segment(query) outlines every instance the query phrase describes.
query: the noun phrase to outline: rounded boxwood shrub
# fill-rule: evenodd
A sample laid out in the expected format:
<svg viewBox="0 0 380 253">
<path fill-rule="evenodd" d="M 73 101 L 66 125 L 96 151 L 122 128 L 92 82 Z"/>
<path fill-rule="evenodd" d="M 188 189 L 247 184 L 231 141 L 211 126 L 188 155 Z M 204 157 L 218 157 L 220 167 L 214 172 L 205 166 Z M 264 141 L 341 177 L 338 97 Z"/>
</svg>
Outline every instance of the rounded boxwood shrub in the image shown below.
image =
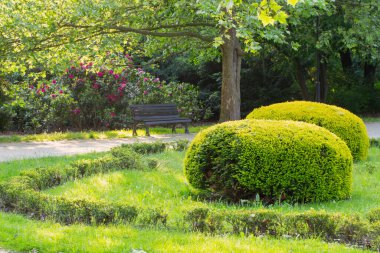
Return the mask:
<svg viewBox="0 0 380 253">
<path fill-rule="evenodd" d="M 355 160 L 365 160 L 368 154 L 369 140 L 364 122 L 358 117 L 352 113 L 342 108 L 321 103 L 302 101 L 296 101 L 294 102 L 289 102 L 274 104 L 253 110 L 247 117 L 247 119 L 260 119 L 283 120 L 288 120 L 301 121 L 318 125 L 327 129 L 345 141 L 351 151 L 352 155 Z"/>
<path fill-rule="evenodd" d="M 352 156 L 346 144 L 337 136 L 325 129 L 309 123 L 289 121 L 254 120 L 241 120 L 243 121 L 228 122 L 213 126 L 202 131 L 195 137 L 186 154 L 184 172 L 190 184 L 196 188 L 214 191 L 216 193 L 234 200 L 259 197 L 269 203 L 276 201 L 303 202 L 323 201 L 334 199 L 345 199 L 350 197 L 352 178 Z"/>
</svg>

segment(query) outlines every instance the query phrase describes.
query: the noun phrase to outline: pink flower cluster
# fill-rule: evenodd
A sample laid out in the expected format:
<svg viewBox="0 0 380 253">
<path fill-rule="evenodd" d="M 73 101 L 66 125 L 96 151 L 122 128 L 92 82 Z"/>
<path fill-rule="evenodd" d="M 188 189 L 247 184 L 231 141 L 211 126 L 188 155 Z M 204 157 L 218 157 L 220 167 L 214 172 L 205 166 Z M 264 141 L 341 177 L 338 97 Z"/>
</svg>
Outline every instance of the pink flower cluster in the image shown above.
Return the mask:
<svg viewBox="0 0 380 253">
<path fill-rule="evenodd" d="M 51 87 L 48 85 L 44 83 L 39 87 L 41 88 L 35 89 L 37 88 L 33 85 L 29 85 L 29 89 L 32 90 L 36 89 L 36 94 L 39 95 L 46 94 L 48 91 L 53 92 L 58 88 L 54 85 L 58 84 L 56 80 L 52 80 L 52 82 L 53 86 Z M 60 94 L 62 94 L 65 92 L 61 89 L 57 90 L 58 94 L 54 93 L 51 93 L 50 95 L 53 99 L 57 97 L 59 93 Z"/>
<path fill-rule="evenodd" d="M 126 83 L 123 82 L 123 84 L 122 82 L 118 88 L 118 91 L 121 92 L 126 88 Z"/>
<path fill-rule="evenodd" d="M 88 64 L 87 65 L 81 62 L 80 65 L 81 69 L 83 70 L 90 69 L 93 65 L 93 63 L 91 62 Z"/>
<path fill-rule="evenodd" d="M 105 96 L 107 97 L 105 98 L 107 98 L 109 102 L 113 102 L 112 103 L 117 101 L 118 100 L 118 96 L 113 94 L 109 94 Z"/>
<path fill-rule="evenodd" d="M 160 78 L 153 76 L 145 71 L 141 68 L 135 68 L 132 64 L 132 56 L 126 53 L 125 58 L 128 59 L 127 67 L 120 72 L 115 69 L 102 67 L 96 70 L 95 69 L 87 70 L 93 66 L 93 64 L 79 63 L 80 67 L 72 67 L 67 69 L 67 73 L 62 80 L 63 82 L 67 82 L 69 90 L 73 93 L 73 97 L 80 97 L 81 93 L 96 96 L 94 101 L 99 101 L 98 98 L 100 98 L 101 107 L 113 108 L 109 115 L 108 119 L 114 119 L 119 111 L 115 110 L 120 107 L 113 107 L 117 104 L 129 103 L 129 98 L 135 96 L 141 95 L 145 97 L 144 100 L 155 99 L 155 96 L 165 96 L 167 90 L 163 88 L 165 83 L 160 81 Z M 78 108 L 73 109 L 72 112 L 75 115 L 85 114 L 85 109 L 80 107 L 80 102 Z M 106 123 L 112 125 L 112 122 L 107 121 L 101 123 L 105 125 Z M 87 89 L 91 89 L 91 93 L 83 93 Z M 52 98 L 56 98 L 58 93 L 50 95 Z M 56 80 L 53 84 L 57 84 Z M 91 97 L 87 99 L 92 99 Z"/>
<path fill-rule="evenodd" d="M 101 87 L 101 85 L 97 83 L 95 83 L 91 86 L 95 89 L 100 89 Z"/>
<path fill-rule="evenodd" d="M 51 86 L 44 84 L 42 84 L 41 88 L 37 89 L 37 94 L 39 94 L 47 92 L 48 89 L 49 91 L 50 87 Z"/>
<path fill-rule="evenodd" d="M 76 115 L 79 115 L 81 111 L 80 108 L 74 108 L 76 109 L 72 110 L 72 113 Z"/>
<path fill-rule="evenodd" d="M 140 68 L 137 69 L 139 75 L 141 75 L 145 73 L 145 71 Z"/>
<path fill-rule="evenodd" d="M 127 55 L 126 53 L 125 58 L 127 58 L 129 62 L 132 62 L 132 55 L 131 57 L 128 53 Z"/>
</svg>

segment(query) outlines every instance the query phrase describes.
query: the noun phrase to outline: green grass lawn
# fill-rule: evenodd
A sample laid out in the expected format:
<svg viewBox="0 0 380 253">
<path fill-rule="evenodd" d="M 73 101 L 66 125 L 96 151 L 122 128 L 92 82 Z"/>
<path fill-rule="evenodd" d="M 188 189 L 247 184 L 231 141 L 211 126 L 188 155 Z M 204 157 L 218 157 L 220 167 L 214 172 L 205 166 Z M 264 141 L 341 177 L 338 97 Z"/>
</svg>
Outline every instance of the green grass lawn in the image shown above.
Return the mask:
<svg viewBox="0 0 380 253">
<path fill-rule="evenodd" d="M 322 242 L 316 239 L 308 240 L 293 240 L 285 239 L 277 240 L 264 237 L 263 238 L 238 236 L 212 236 L 199 233 L 189 233 L 172 230 L 162 229 L 140 229 L 125 225 L 93 226 L 75 225 L 69 226 L 65 226 L 47 221 L 48 222 L 33 221 L 19 215 L 8 214 L 0 212 L 0 247 L 21 251 L 30 251 L 34 249 L 38 252 L 54 253 L 57 252 L 124 252 L 128 253 L 135 249 L 141 249 L 147 252 L 162 252 L 209 253 L 213 252 L 217 253 L 224 252 L 262 252 L 275 253 L 290 252 L 294 253 L 313 252 L 323 253 L 360 252 L 364 253 L 369 251 L 351 248 L 342 245 Z"/>
<path fill-rule="evenodd" d="M 364 122 L 380 122 L 380 117 L 360 117 L 362 118 Z"/>
<path fill-rule="evenodd" d="M 160 164 L 159 168 L 155 171 L 120 171 L 102 175 L 98 175 L 84 179 L 80 181 L 70 182 L 58 187 L 49 189 L 45 192 L 55 195 L 74 196 L 78 198 L 84 198 L 96 200 L 116 201 L 127 203 L 133 203 L 138 206 L 144 208 L 154 207 L 163 209 L 169 216 L 168 223 L 174 225 L 182 215 L 184 211 L 198 207 L 212 207 L 218 210 L 229 209 L 259 209 L 264 207 L 256 203 L 232 204 L 228 204 L 222 201 L 208 202 L 197 199 L 197 192 L 189 186 L 183 174 L 183 168 L 182 164 L 185 152 L 179 152 L 171 151 L 151 156 L 159 160 Z M 365 162 L 356 163 L 354 167 L 354 177 L 352 198 L 348 200 L 299 205 L 279 204 L 267 207 L 285 212 L 303 211 L 312 209 L 319 210 L 323 210 L 346 213 L 355 213 L 363 215 L 372 208 L 380 206 L 380 155 L 380 148 L 371 148 L 368 160 Z"/>
<path fill-rule="evenodd" d="M 128 225 L 93 226 L 79 225 L 65 226 L 49 221 L 44 222 L 31 220 L 20 215 L 0 212 L 0 247 L 21 251 L 28 251 L 35 249 L 39 252 L 129 252 L 133 249 L 143 249 L 148 252 L 365 252 L 342 245 L 324 243 L 318 239 L 312 240 L 295 240 L 231 236 L 214 236 L 197 233 L 189 233 L 179 230 L 177 225 L 185 210 L 197 207 L 210 207 L 217 210 L 252 209 L 265 208 L 256 204 L 228 204 L 223 201 L 207 202 L 197 198 L 197 192 L 188 185 L 183 174 L 182 167 L 184 152 L 167 151 L 161 154 L 150 155 L 159 161 L 159 168 L 154 171 L 122 171 L 101 175 L 97 175 L 44 191 L 53 195 L 64 195 L 70 197 L 93 199 L 100 199 L 108 201 L 128 202 L 143 208 L 156 207 L 163 208 L 168 214 L 168 228 L 160 227 L 144 228 Z M 353 199 L 342 201 L 292 206 L 285 204 L 271 206 L 266 208 L 274 209 L 284 212 L 302 211 L 311 209 L 352 213 L 365 214 L 369 209 L 380 206 L 380 148 L 371 148 L 369 157 L 366 162 L 356 163 L 354 169 Z M 89 159 L 103 156 L 102 152 L 90 154 L 62 157 L 53 157 L 0 163 L 0 181 L 6 180 L 11 177 L 19 174 L 21 170 L 39 167 L 64 166 L 73 161 L 85 158 Z"/>
<path fill-rule="evenodd" d="M 112 130 L 108 131 L 101 131 L 67 132 L 60 132 L 48 133 L 25 135 L 6 135 L 0 136 L 0 143 L 19 142 L 29 142 L 34 141 L 38 142 L 47 141 L 73 140 L 98 139 L 104 139 L 127 138 L 132 138 L 132 130 Z M 151 135 L 168 134 L 172 134 L 171 128 L 159 127 L 150 128 Z M 196 133 L 210 125 L 206 125 L 204 126 L 190 126 L 189 129 L 190 133 Z M 138 136 L 145 136 L 145 130 L 141 129 L 137 129 Z M 176 133 L 184 133 L 184 128 L 178 128 Z"/>
<path fill-rule="evenodd" d="M 0 143 L 19 142 L 30 142 L 34 141 L 38 142 L 47 141 L 74 140 L 99 139 L 131 138 L 132 138 L 132 130 L 129 129 L 125 130 L 120 130 L 98 131 L 68 132 L 58 132 L 48 133 L 34 134 L 22 135 L 18 134 L 10 135 L 0 135 Z M 171 134 L 171 128 L 161 127 L 154 127 L 149 130 L 152 135 L 167 134 Z M 210 126 L 210 124 L 206 125 L 200 126 L 190 126 L 189 129 L 190 133 L 196 133 L 201 130 Z M 361 117 L 366 122 L 380 122 L 380 117 Z M 145 136 L 145 130 L 141 129 L 137 131 L 139 136 Z M 183 128 L 178 128 L 176 133 L 183 133 Z"/>
</svg>

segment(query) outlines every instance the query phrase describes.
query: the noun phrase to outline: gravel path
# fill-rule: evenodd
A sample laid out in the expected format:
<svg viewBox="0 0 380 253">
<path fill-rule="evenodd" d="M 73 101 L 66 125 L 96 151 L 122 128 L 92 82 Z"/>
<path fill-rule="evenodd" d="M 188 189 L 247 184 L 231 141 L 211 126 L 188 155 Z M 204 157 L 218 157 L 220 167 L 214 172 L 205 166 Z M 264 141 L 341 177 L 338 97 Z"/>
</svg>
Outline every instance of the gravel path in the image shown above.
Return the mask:
<svg viewBox="0 0 380 253">
<path fill-rule="evenodd" d="M 370 138 L 380 138 L 380 122 L 373 122 L 369 123 L 366 123 L 367 131 Z"/>
<path fill-rule="evenodd" d="M 99 152 L 106 151 L 116 146 L 120 146 L 122 144 L 128 144 L 138 142 L 147 142 L 162 141 L 164 142 L 185 139 L 191 140 L 196 135 L 192 134 L 172 134 L 170 135 L 159 135 L 148 137 L 127 138 L 121 139 L 93 140 L 74 140 L 66 141 L 44 142 L 32 142 L 6 143 L 0 144 L 0 162 L 30 158 L 51 156 L 70 155 L 94 152 Z"/>
<path fill-rule="evenodd" d="M 0 144 L 0 162 L 29 158 L 52 156 L 70 155 L 93 152 L 100 152 L 109 150 L 110 148 L 124 144 L 139 142 L 170 141 L 181 139 L 186 139 L 190 140 L 194 138 L 194 134 L 185 135 L 183 134 L 176 134 L 174 135 L 157 135 L 150 137 L 143 137 L 119 139 L 95 140 L 81 140 L 67 141 L 45 142 L 6 143 Z M 380 122 L 375 122 L 371 123 L 366 123 L 368 133 L 371 138 L 380 138 Z"/>
</svg>

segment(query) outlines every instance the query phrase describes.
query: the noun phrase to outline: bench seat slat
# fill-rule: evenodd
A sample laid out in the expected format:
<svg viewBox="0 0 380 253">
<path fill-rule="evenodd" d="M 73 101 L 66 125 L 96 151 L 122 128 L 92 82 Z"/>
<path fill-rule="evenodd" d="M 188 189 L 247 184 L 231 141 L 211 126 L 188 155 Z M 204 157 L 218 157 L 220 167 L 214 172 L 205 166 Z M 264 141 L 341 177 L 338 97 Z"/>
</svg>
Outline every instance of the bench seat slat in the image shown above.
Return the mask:
<svg viewBox="0 0 380 253">
<path fill-rule="evenodd" d="M 177 120 L 169 120 L 153 121 L 145 121 L 143 122 L 147 125 L 164 124 L 182 123 L 189 123 L 192 121 L 189 119 L 179 119 Z"/>
<path fill-rule="evenodd" d="M 156 107 L 176 107 L 176 105 L 174 104 L 143 104 L 141 105 L 132 105 L 129 107 L 134 108 L 141 108 Z"/>
<path fill-rule="evenodd" d="M 162 116 L 167 115 L 174 116 L 172 115 L 177 116 L 178 116 L 178 112 L 174 113 L 175 112 L 165 112 L 161 111 L 156 113 L 155 112 L 143 113 L 136 113 L 135 111 L 134 115 L 135 117 L 142 116 L 147 116 L 145 117 L 152 116 Z"/>
<path fill-rule="evenodd" d="M 181 118 L 175 104 L 146 104 L 144 105 L 132 105 L 130 106 L 132 113 L 134 122 L 134 126 L 133 131 L 134 135 L 137 134 L 136 127 L 139 122 L 143 123 L 146 127 L 146 133 L 149 137 L 149 125 L 169 124 L 173 124 L 173 133 L 175 130 L 175 123 L 184 123 L 185 127 L 185 133 L 188 133 L 188 127 L 187 123 L 191 123 L 191 119 L 185 118 Z"/>
<path fill-rule="evenodd" d="M 175 115 L 171 116 L 138 116 L 134 117 L 134 120 L 137 121 L 146 121 L 163 120 L 170 120 L 181 119 L 178 115 Z"/>
</svg>

